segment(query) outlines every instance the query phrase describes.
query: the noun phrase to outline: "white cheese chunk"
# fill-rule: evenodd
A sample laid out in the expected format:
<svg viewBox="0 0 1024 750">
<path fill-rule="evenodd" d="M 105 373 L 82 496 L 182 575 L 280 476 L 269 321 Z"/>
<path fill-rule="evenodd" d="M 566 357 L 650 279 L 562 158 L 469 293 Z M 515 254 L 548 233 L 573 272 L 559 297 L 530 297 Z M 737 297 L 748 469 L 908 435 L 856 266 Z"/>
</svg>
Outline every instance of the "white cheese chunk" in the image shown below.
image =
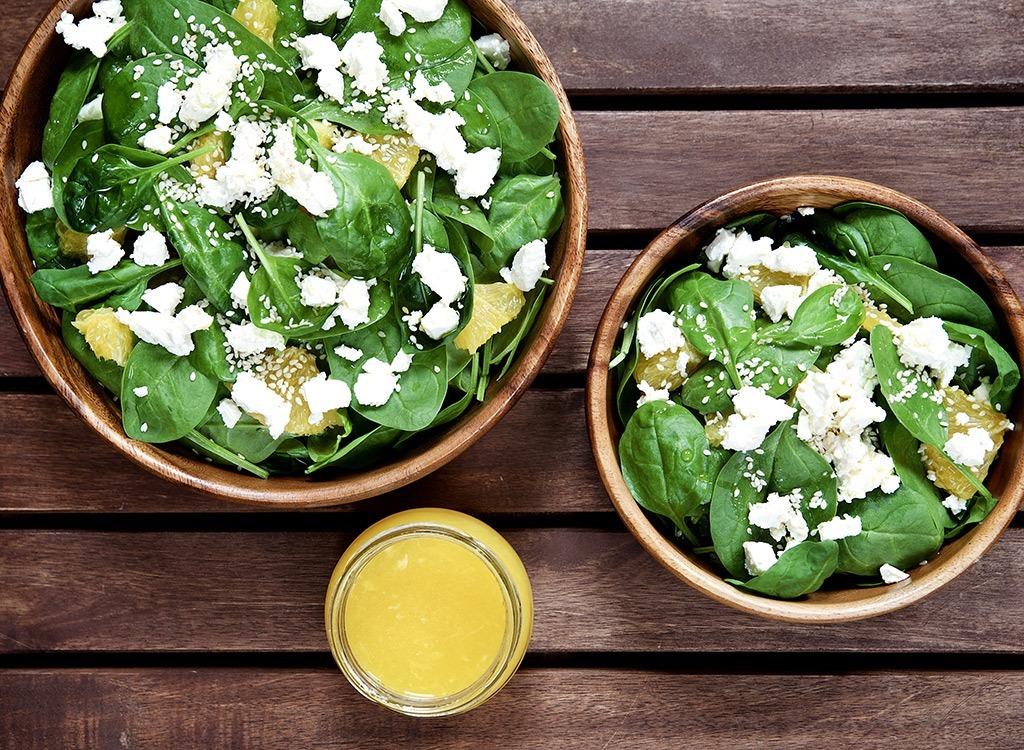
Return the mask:
<svg viewBox="0 0 1024 750">
<path fill-rule="evenodd" d="M 339 290 L 337 282 L 329 278 L 314 274 L 303 276 L 299 284 L 300 294 L 300 300 L 302 304 L 311 307 L 324 307 L 336 304 Z"/>
<path fill-rule="evenodd" d="M 817 533 L 821 541 L 838 540 L 859 535 L 862 531 L 862 522 L 860 517 L 847 515 L 841 517 L 837 516 L 832 519 L 819 524 L 817 528 Z"/>
<path fill-rule="evenodd" d="M 344 19 L 351 15 L 352 7 L 348 0 L 303 0 L 302 4 L 303 18 L 314 23 L 323 23 L 331 18 Z"/>
<path fill-rule="evenodd" d="M 103 120 L 102 104 L 103 100 L 103 95 L 102 93 L 97 96 L 82 106 L 77 117 L 79 123 Z"/>
<path fill-rule="evenodd" d="M 142 300 L 159 313 L 173 314 L 181 303 L 184 297 L 185 290 L 181 285 L 175 282 L 169 282 L 148 290 L 143 295 Z"/>
<path fill-rule="evenodd" d="M 232 389 L 232 399 L 241 409 L 257 418 L 261 418 L 274 440 L 281 436 L 290 420 L 291 412 L 291 404 L 275 392 L 263 381 L 249 372 L 240 372 Z"/>
<path fill-rule="evenodd" d="M 248 306 L 247 300 L 251 283 L 249 279 L 244 272 L 240 272 L 233 283 L 229 291 L 234 306 L 241 310 L 247 310 Z"/>
<path fill-rule="evenodd" d="M 169 352 L 177 356 L 186 356 L 194 350 L 193 333 L 208 329 L 213 322 L 213 318 L 196 305 L 192 305 L 173 315 L 161 312 L 116 310 L 115 315 L 120 322 L 126 325 L 140 339 L 148 343 L 165 348 Z"/>
<path fill-rule="evenodd" d="M 988 431 L 982 428 L 975 427 L 970 429 L 965 433 L 957 433 L 950 436 L 944 447 L 945 452 L 953 461 L 966 467 L 973 468 L 981 466 L 984 462 L 988 452 L 994 450 L 995 445 Z"/>
<path fill-rule="evenodd" d="M 413 88 L 412 97 L 414 101 L 420 101 L 424 100 L 439 104 L 447 104 L 455 101 L 455 97 L 454 92 L 451 87 L 445 80 L 435 85 L 431 84 L 421 71 L 417 71 L 413 79 Z"/>
<path fill-rule="evenodd" d="M 221 417 L 226 427 L 231 428 L 236 426 L 242 415 L 242 413 L 235 401 L 229 398 L 225 398 L 218 403 L 217 410 Z"/>
<path fill-rule="evenodd" d="M 18 201 L 19 205 L 25 212 L 30 214 L 49 209 L 54 207 L 51 175 L 42 161 L 36 161 L 29 164 L 16 182 L 16 187 L 19 192 Z"/>
<path fill-rule="evenodd" d="M 743 547 L 746 570 L 753 576 L 758 576 L 770 569 L 777 561 L 778 557 L 772 545 L 765 542 L 743 542 Z"/>
<path fill-rule="evenodd" d="M 951 342 L 940 318 L 934 317 L 917 319 L 897 329 L 894 334 L 894 339 L 901 362 L 909 367 L 920 369 L 928 368 L 944 387 L 952 380 L 957 369 L 967 364 L 969 359 L 969 350 L 964 346 Z"/>
<path fill-rule="evenodd" d="M 146 132 L 138 141 L 139 145 L 142 149 L 161 154 L 168 154 L 174 147 L 176 135 L 174 130 L 164 125 L 157 125 L 156 127 Z"/>
<path fill-rule="evenodd" d="M 496 69 L 503 70 L 508 67 L 511 61 L 511 54 L 509 42 L 497 33 L 481 37 L 474 42 L 480 52 Z"/>
<path fill-rule="evenodd" d="M 722 447 L 739 452 L 754 450 L 761 445 L 772 427 L 779 423 L 789 419 L 795 414 L 796 410 L 781 399 L 775 399 L 769 396 L 760 388 L 744 386 L 733 397 L 735 412 L 728 417 L 723 432 Z"/>
<path fill-rule="evenodd" d="M 338 306 L 335 313 L 347 327 L 354 328 L 364 325 L 370 321 L 369 313 L 371 304 L 370 290 L 371 282 L 360 279 L 348 279 L 340 288 L 338 294 Z"/>
<path fill-rule="evenodd" d="M 353 347 L 345 345 L 338 345 L 334 350 L 335 354 L 345 360 L 351 362 L 358 362 L 362 357 L 362 351 Z"/>
<path fill-rule="evenodd" d="M 184 92 L 177 88 L 177 82 L 173 81 L 168 81 L 161 85 L 157 92 L 158 118 L 158 122 L 165 125 L 169 125 L 177 118 L 184 99 Z"/>
<path fill-rule="evenodd" d="M 338 206 L 339 200 L 332 181 L 329 176 L 316 170 L 309 164 L 301 162 L 297 159 L 293 133 L 290 125 L 282 124 L 275 129 L 275 140 L 270 152 L 268 161 L 273 182 L 314 216 L 324 216 Z"/>
<path fill-rule="evenodd" d="M 511 283 L 524 292 L 532 292 L 548 267 L 546 255 L 546 240 L 540 238 L 525 245 L 517 251 L 510 268 L 502 269 L 500 274 L 507 283 Z"/>
<path fill-rule="evenodd" d="M 885 584 L 894 584 L 906 580 L 910 577 L 907 573 L 889 564 L 883 564 L 879 570 L 879 574 Z"/>
<path fill-rule="evenodd" d="M 458 327 L 460 320 L 459 312 L 443 302 L 438 302 L 432 306 L 428 312 L 421 318 L 420 325 L 423 332 L 432 339 L 439 340 Z"/>
<path fill-rule="evenodd" d="M 263 352 L 269 349 L 282 350 L 286 345 L 286 340 L 284 336 L 276 332 L 260 328 L 251 322 L 231 324 L 224 332 L 229 345 L 237 354 L 243 357 Z"/>
<path fill-rule="evenodd" d="M 650 402 L 665 401 L 670 401 L 670 394 L 667 388 L 656 388 L 645 380 L 638 383 L 638 389 L 641 395 L 637 403 L 637 409 Z"/>
<path fill-rule="evenodd" d="M 330 411 L 348 408 L 351 403 L 352 395 L 349 386 L 343 381 L 328 378 L 325 373 L 321 373 L 315 377 L 306 381 L 300 388 L 300 394 L 306 401 L 312 414 L 310 420 L 310 424 L 318 424 L 323 421 L 323 415 Z"/>
<path fill-rule="evenodd" d="M 154 230 L 146 230 L 135 241 L 131 257 L 134 262 L 141 266 L 160 266 L 167 262 L 170 256 L 165 236 L 161 232 Z"/>
<path fill-rule="evenodd" d="M 786 285 L 772 285 L 764 287 L 761 292 L 760 303 L 763 310 L 774 323 L 779 322 L 785 314 L 792 318 L 802 298 L 803 290 L 801 286 L 784 284 Z"/>
<path fill-rule="evenodd" d="M 91 274 L 96 274 L 113 268 L 124 256 L 124 250 L 121 244 L 114 239 L 112 229 L 102 233 L 88 234 L 86 248 L 88 259 L 87 265 Z"/>
<path fill-rule="evenodd" d="M 361 91 L 369 97 L 382 90 L 389 77 L 389 71 L 383 60 L 384 51 L 374 34 L 370 32 L 358 32 L 349 39 L 341 51 L 341 59 L 345 70 L 353 79 L 353 87 Z"/>
<path fill-rule="evenodd" d="M 115 33 L 127 23 L 124 17 L 120 0 L 100 0 L 92 5 L 94 16 L 83 19 L 76 23 L 71 13 L 62 13 L 55 27 L 56 33 L 62 36 L 66 44 L 75 49 L 87 49 L 97 58 L 103 58 L 107 52 L 107 43 Z"/>
<path fill-rule="evenodd" d="M 182 122 L 194 130 L 231 104 L 231 88 L 241 73 L 242 62 L 235 55 L 230 44 L 210 44 L 205 50 L 205 69 L 190 84 L 189 88 L 185 91 L 178 115 Z"/>
<path fill-rule="evenodd" d="M 802 492 L 799 488 L 788 494 L 769 493 L 765 501 L 748 505 L 748 521 L 750 525 L 767 530 L 776 543 L 785 540 L 787 549 L 807 539 L 809 534 L 809 529 L 802 512 Z"/>
<path fill-rule="evenodd" d="M 948 495 L 942 502 L 943 506 L 947 508 L 953 515 L 959 515 L 967 510 L 968 500 L 959 497 L 955 495 Z"/>
<path fill-rule="evenodd" d="M 687 342 L 673 315 L 665 310 L 653 310 L 640 318 L 637 323 L 637 341 L 642 354 L 646 358 L 652 358 L 665 352 L 675 351 L 683 348 Z"/>
<path fill-rule="evenodd" d="M 372 357 L 363 366 L 363 371 L 358 376 L 354 388 L 354 395 L 357 402 L 361 405 L 371 407 L 383 406 L 397 390 L 399 386 L 399 378 L 393 371 L 388 363 Z"/>
<path fill-rule="evenodd" d="M 455 302 L 464 295 L 468 280 L 463 274 L 457 259 L 452 253 L 437 251 L 432 245 L 424 244 L 423 248 L 413 259 L 412 268 L 413 272 L 419 275 L 424 285 L 437 295 L 443 304 L 448 305 Z"/>
</svg>

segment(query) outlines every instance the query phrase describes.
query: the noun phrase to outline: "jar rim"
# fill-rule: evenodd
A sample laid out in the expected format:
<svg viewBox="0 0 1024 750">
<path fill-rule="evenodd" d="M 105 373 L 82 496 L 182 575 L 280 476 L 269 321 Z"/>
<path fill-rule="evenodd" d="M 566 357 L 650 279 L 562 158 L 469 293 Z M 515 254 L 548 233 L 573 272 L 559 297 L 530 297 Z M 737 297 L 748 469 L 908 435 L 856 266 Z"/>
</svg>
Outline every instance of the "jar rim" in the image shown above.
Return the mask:
<svg viewBox="0 0 1024 750">
<path fill-rule="evenodd" d="M 353 686 L 365 697 L 396 712 L 412 716 L 448 716 L 466 711 L 484 702 L 505 684 L 519 664 L 511 664 L 516 657 L 523 634 L 524 615 L 521 592 L 506 565 L 490 547 L 458 529 L 440 523 L 414 522 L 386 529 L 365 542 L 349 562 L 332 590 L 328 592 L 328 633 L 332 652 L 339 667 Z M 505 631 L 500 648 L 492 664 L 475 682 L 454 694 L 439 696 L 423 696 L 394 691 L 384 685 L 363 667 L 353 653 L 347 635 L 344 619 L 347 600 L 359 576 L 368 563 L 393 544 L 410 538 L 435 538 L 458 544 L 472 553 L 485 564 L 497 582 L 505 605 L 506 619 Z"/>
</svg>

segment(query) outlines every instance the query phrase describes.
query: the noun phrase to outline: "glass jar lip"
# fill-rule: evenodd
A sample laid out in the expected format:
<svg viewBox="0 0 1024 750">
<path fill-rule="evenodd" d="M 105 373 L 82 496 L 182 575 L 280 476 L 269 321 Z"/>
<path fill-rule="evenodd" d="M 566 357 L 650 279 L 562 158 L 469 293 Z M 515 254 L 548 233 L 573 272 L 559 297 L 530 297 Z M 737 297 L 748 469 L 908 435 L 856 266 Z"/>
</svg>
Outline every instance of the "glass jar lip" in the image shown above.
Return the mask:
<svg viewBox="0 0 1024 750">
<path fill-rule="evenodd" d="M 352 685 L 365 697 L 396 712 L 412 716 L 447 716 L 463 712 L 485 701 L 505 684 L 519 664 L 513 664 L 523 635 L 524 619 L 522 595 L 507 566 L 490 547 L 458 529 L 443 524 L 427 522 L 414 522 L 389 528 L 367 540 L 348 563 L 333 589 L 328 592 L 328 633 L 335 661 Z M 473 553 L 486 565 L 498 582 L 506 608 L 506 627 L 500 650 L 490 668 L 474 683 L 454 694 L 442 696 L 419 696 L 393 691 L 382 684 L 361 666 L 350 649 L 344 624 L 345 603 L 355 581 L 370 560 L 396 542 L 406 539 L 423 537 L 442 539 L 459 544 Z"/>
</svg>

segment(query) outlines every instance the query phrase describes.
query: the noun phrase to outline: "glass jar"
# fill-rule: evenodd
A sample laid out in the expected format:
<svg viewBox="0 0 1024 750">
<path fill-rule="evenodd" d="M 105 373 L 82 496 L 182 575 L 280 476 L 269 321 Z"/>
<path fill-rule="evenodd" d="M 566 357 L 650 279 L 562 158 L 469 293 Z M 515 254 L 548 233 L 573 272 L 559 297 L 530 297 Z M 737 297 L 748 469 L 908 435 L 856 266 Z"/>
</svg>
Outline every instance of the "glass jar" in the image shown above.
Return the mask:
<svg viewBox="0 0 1024 750">
<path fill-rule="evenodd" d="M 509 681 L 524 657 L 532 631 L 533 617 L 532 591 L 524 565 L 510 544 L 493 529 L 473 517 L 451 510 L 428 508 L 400 512 L 373 525 L 354 541 L 339 560 L 331 579 L 325 603 L 326 630 L 334 659 L 353 686 L 367 698 L 397 712 L 413 716 L 444 716 L 462 713 L 484 703 Z"/>
</svg>

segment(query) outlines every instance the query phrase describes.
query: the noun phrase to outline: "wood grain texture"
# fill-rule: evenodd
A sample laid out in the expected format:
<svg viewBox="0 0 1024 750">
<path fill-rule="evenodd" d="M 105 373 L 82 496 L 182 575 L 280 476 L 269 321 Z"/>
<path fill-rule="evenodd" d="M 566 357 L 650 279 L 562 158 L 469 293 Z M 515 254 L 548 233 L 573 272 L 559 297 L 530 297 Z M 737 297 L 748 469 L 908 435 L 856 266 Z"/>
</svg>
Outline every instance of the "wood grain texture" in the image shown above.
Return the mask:
<svg viewBox="0 0 1024 750">
<path fill-rule="evenodd" d="M 516 514 L 535 513 L 608 512 L 612 509 L 598 479 L 586 435 L 582 389 L 556 390 L 533 389 L 484 439 L 450 464 L 413 485 L 382 497 L 337 510 L 376 513 L 436 503 L 474 513 Z M 17 440 L 0 440 L 0 512 L 127 512 L 220 513 L 240 511 L 244 508 L 193 493 L 149 475 L 120 456 L 87 428 L 56 396 L 0 393 L 0 414 L 6 434 L 17 435 Z"/>
<path fill-rule="evenodd" d="M 325 668 L 300 670 L 212 669 L 106 669 L 13 671 L 0 675 L 0 739 L 11 738 L 19 750 L 88 747 L 130 750 L 150 748 L 394 748 L 550 748 L 554 737 L 558 748 L 662 750 L 685 739 L 686 747 L 729 750 L 762 749 L 812 750 L 820 747 L 899 748 L 969 747 L 976 750 L 1019 747 L 1019 708 L 1024 699 L 1024 674 L 1003 671 L 944 674 L 932 672 L 887 672 L 837 675 L 698 675 L 630 670 L 524 669 L 485 706 L 463 716 L 428 721 L 403 717 L 365 703 L 336 671 Z"/>
<path fill-rule="evenodd" d="M 595 94 L 613 92 L 702 94 L 707 93 L 932 92 L 1018 92 L 1024 89 L 1024 64 L 1019 53 L 1019 30 L 1024 24 L 1024 7 L 1014 3 L 993 4 L 977 0 L 955 3 L 942 0 L 903 1 L 865 6 L 859 3 L 809 5 L 799 0 L 674 0 L 667 2 L 631 0 L 626 13 L 621 3 L 610 0 L 516 0 L 512 4 L 535 33 L 572 94 Z M 50 5 L 49 0 L 11 0 L 4 5 L 6 30 L 11 41 L 0 54 L 0 82 L 6 81 L 18 51 Z"/>
<path fill-rule="evenodd" d="M 235 532 L 111 532 L 7 530 L 0 534 L 0 652 L 327 652 L 323 626 L 323 600 L 332 569 L 357 530 L 339 516 L 336 531 Z M 1011 529 L 982 561 L 947 588 L 902 612 L 861 622 L 815 626 L 782 624 L 733 611 L 703 596 L 661 568 L 626 532 L 556 529 L 505 531 L 530 572 L 537 609 L 531 652 L 769 652 L 1024 653 L 1024 580 L 1016 573 L 1024 562 L 1024 530 Z"/>
</svg>

